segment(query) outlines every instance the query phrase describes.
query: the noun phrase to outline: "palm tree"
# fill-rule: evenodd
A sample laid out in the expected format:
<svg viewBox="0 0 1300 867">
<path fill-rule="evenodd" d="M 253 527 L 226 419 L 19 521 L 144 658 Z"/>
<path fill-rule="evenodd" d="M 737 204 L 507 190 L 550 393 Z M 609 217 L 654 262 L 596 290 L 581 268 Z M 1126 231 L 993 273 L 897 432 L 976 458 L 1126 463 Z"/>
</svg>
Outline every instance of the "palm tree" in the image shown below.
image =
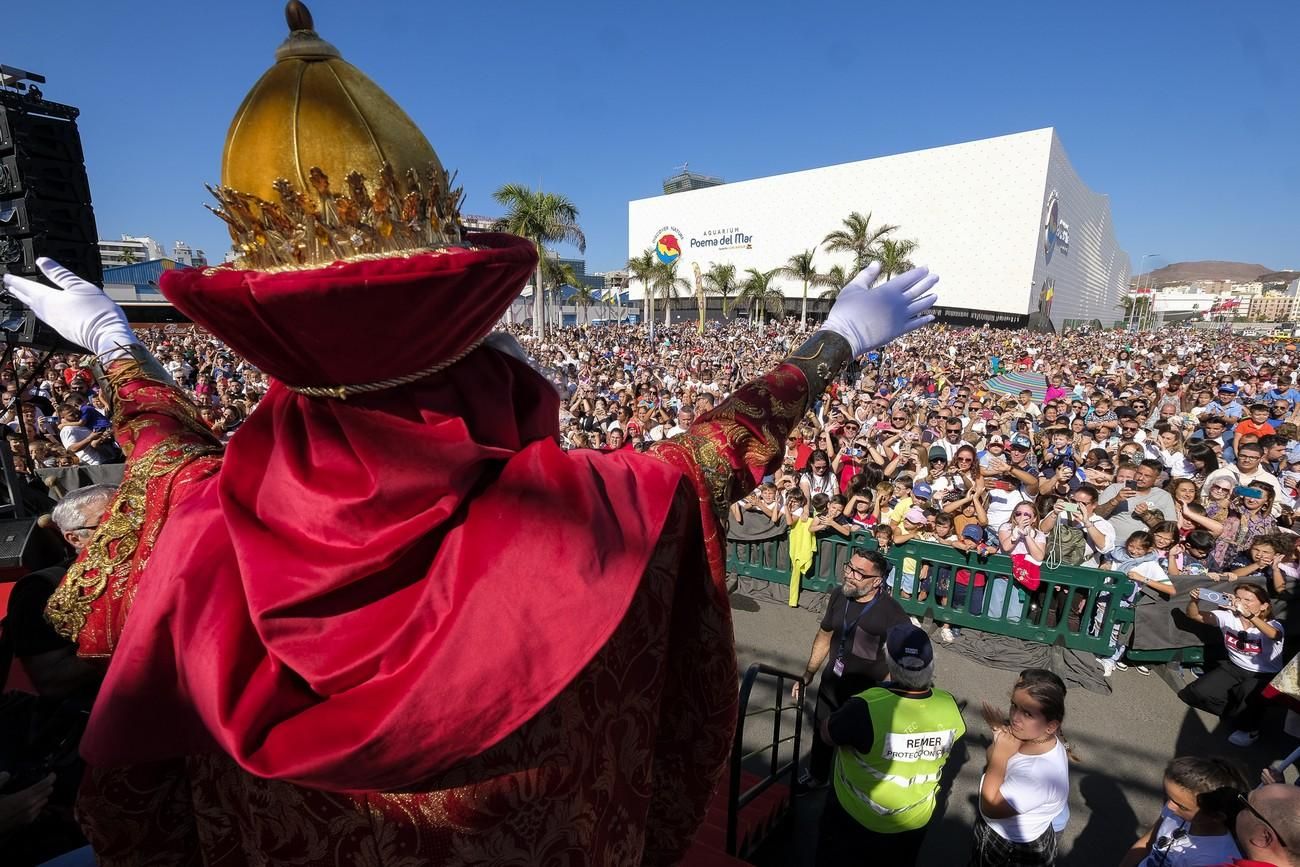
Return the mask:
<svg viewBox="0 0 1300 867">
<path fill-rule="evenodd" d="M 541 268 L 544 291 L 550 294 L 544 296 L 549 305 L 553 304 L 558 306 L 559 300 L 559 290 L 565 285 L 577 288 L 583 285 L 572 264 L 562 262 L 548 251 L 541 261 Z"/>
<path fill-rule="evenodd" d="M 579 283 L 575 288 L 570 300 L 583 310 L 583 323 L 587 324 L 587 314 L 588 308 L 599 300 L 599 294 L 595 289 L 588 285 Z"/>
<path fill-rule="evenodd" d="M 762 312 L 781 312 L 784 308 L 784 294 L 770 284 L 780 269 L 764 271 L 749 267 L 736 300 L 737 304 L 753 305 L 755 326 L 762 324 Z"/>
<path fill-rule="evenodd" d="M 917 243 L 912 240 L 895 240 L 886 238 L 881 241 L 879 246 L 878 257 L 881 267 L 881 271 L 886 280 L 910 270 L 916 267 L 907 257 L 917 249 Z"/>
<path fill-rule="evenodd" d="M 842 288 L 851 280 L 853 275 L 849 275 L 843 266 L 838 264 L 832 266 L 823 277 L 824 283 L 828 288 L 819 295 L 819 299 L 833 303 L 837 298 Z"/>
<path fill-rule="evenodd" d="M 1122 326 L 1127 328 L 1141 322 L 1148 315 L 1152 296 L 1148 295 L 1135 295 L 1127 294 L 1122 296 L 1115 307 L 1123 309 L 1123 315 Z"/>
<path fill-rule="evenodd" d="M 690 284 L 683 278 L 677 276 L 677 267 L 679 259 L 669 264 L 657 262 L 651 281 L 652 287 L 657 295 L 664 299 L 665 311 L 664 323 L 665 327 L 671 325 L 671 312 L 672 300 L 680 296 L 684 292 L 690 292 Z"/>
<path fill-rule="evenodd" d="M 626 270 L 628 271 L 629 281 L 635 281 L 640 282 L 644 293 L 643 306 L 643 317 L 646 324 L 653 330 L 652 316 L 653 310 L 652 290 L 651 285 L 656 267 L 658 263 L 654 248 L 647 247 L 640 256 L 627 260 Z"/>
<path fill-rule="evenodd" d="M 853 253 L 856 271 L 860 271 L 874 259 L 878 257 L 878 245 L 890 233 L 897 230 L 897 226 L 888 224 L 872 229 L 870 225 L 873 214 L 869 212 L 864 216 L 859 212 L 853 211 L 842 222 L 844 228 L 830 233 L 822 240 L 828 252 L 848 252 Z"/>
<path fill-rule="evenodd" d="M 736 270 L 734 265 L 725 263 L 718 263 L 710 266 L 707 272 L 702 275 L 702 282 L 704 293 L 708 295 L 722 296 L 722 310 L 724 318 L 729 314 L 731 308 L 730 299 L 739 289 L 736 277 Z"/>
<path fill-rule="evenodd" d="M 693 278 L 698 315 L 698 333 L 702 335 L 704 331 L 706 315 L 706 303 L 700 266 L 697 262 L 692 263 Z"/>
<path fill-rule="evenodd" d="M 816 269 L 813 262 L 815 249 L 809 249 L 803 252 L 791 256 L 786 265 L 776 269 L 780 275 L 800 281 L 802 285 L 801 323 L 806 323 L 807 316 L 808 290 L 810 286 L 816 286 L 825 285 L 825 275 L 820 274 Z"/>
<path fill-rule="evenodd" d="M 539 338 L 544 335 L 542 289 L 542 260 L 546 254 L 543 245 L 565 242 L 574 244 L 580 252 L 585 252 L 585 236 L 577 223 L 578 209 L 568 198 L 560 194 L 534 191 L 522 184 L 505 184 L 492 195 L 495 201 L 506 208 L 506 214 L 493 225 L 495 230 L 508 232 L 531 240 L 536 246 L 539 259 L 535 275 L 534 316 L 534 333 Z"/>
</svg>

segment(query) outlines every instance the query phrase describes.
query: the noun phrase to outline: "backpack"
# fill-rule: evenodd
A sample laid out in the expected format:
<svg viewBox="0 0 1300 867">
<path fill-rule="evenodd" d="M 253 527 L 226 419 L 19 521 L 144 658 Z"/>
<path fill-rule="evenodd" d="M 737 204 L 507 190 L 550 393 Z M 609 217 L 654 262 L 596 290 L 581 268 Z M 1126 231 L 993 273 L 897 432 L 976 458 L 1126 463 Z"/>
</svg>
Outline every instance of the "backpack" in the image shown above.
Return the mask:
<svg viewBox="0 0 1300 867">
<path fill-rule="evenodd" d="M 1059 520 L 1048 535 L 1046 563 L 1051 566 L 1060 565 L 1082 566 L 1088 552 L 1084 529 L 1066 525 Z"/>
</svg>

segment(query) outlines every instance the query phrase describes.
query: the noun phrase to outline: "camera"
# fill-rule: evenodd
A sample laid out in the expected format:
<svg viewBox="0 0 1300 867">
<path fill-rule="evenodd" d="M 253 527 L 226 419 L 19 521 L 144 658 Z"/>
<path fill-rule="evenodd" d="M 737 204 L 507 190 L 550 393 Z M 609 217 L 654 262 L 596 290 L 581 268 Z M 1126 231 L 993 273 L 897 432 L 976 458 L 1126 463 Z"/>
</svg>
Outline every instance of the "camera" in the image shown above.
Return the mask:
<svg viewBox="0 0 1300 867">
<path fill-rule="evenodd" d="M 1075 502 L 1063 501 L 1060 503 L 1062 512 L 1069 515 L 1076 516 L 1080 513 L 1080 505 Z"/>
</svg>

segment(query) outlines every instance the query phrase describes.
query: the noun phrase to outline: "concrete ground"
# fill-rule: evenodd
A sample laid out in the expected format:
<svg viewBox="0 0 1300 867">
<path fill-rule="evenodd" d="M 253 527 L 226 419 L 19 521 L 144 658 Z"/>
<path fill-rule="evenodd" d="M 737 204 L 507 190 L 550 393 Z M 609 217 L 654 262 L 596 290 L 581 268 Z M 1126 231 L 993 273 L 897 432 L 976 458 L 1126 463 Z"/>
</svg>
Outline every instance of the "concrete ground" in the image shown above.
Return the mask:
<svg viewBox="0 0 1300 867">
<path fill-rule="evenodd" d="M 1066 735 L 1082 760 L 1071 766 L 1070 818 L 1058 863 L 1065 865 L 1109 865 L 1117 863 L 1137 837 L 1147 829 L 1161 810 L 1163 766 L 1172 756 L 1190 754 L 1231 756 L 1244 761 L 1253 782 L 1261 768 L 1293 747 L 1283 735 L 1249 749 L 1234 748 L 1225 741 L 1230 729 L 1215 718 L 1185 706 L 1163 680 L 1131 670 L 1114 674 L 1110 696 L 1072 688 L 1067 699 Z M 1015 673 L 989 667 L 950 651 L 936 641 L 936 685 L 951 692 L 963 708 L 968 734 L 948 762 L 946 792 L 931 824 L 922 855 L 922 864 L 957 865 L 966 863 L 988 731 L 978 712 L 982 700 L 1005 707 Z M 797 674 L 803 672 L 820 617 L 809 611 L 738 595 L 732 597 L 737 649 L 741 673 L 756 662 Z M 763 860 L 788 867 L 811 865 L 824 790 L 799 797 L 790 836 Z M 750 717 L 746 725 L 745 752 L 771 740 L 771 715 Z M 774 686 L 761 680 L 749 705 L 751 711 L 774 703 Z M 811 703 L 806 701 L 803 754 L 807 753 Z"/>
</svg>

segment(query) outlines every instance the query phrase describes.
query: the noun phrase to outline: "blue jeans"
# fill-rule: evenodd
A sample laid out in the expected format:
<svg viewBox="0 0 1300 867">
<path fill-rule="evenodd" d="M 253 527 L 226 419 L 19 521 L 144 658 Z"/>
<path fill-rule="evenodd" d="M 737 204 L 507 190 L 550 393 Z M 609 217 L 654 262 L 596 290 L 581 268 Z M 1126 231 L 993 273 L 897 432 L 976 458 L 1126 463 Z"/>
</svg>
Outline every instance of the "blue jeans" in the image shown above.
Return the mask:
<svg viewBox="0 0 1300 867">
<path fill-rule="evenodd" d="M 1027 597 L 1023 590 L 1009 579 L 1000 577 L 992 579 L 988 599 L 989 604 L 987 608 L 988 616 L 993 619 L 1004 619 L 1008 622 L 1018 622 L 1022 619 L 1027 603 Z"/>
<path fill-rule="evenodd" d="M 982 614 L 986 587 L 954 583 L 951 606 L 954 611 L 964 611 L 968 585 L 971 586 L 971 603 L 969 613 L 976 615 Z"/>
</svg>

